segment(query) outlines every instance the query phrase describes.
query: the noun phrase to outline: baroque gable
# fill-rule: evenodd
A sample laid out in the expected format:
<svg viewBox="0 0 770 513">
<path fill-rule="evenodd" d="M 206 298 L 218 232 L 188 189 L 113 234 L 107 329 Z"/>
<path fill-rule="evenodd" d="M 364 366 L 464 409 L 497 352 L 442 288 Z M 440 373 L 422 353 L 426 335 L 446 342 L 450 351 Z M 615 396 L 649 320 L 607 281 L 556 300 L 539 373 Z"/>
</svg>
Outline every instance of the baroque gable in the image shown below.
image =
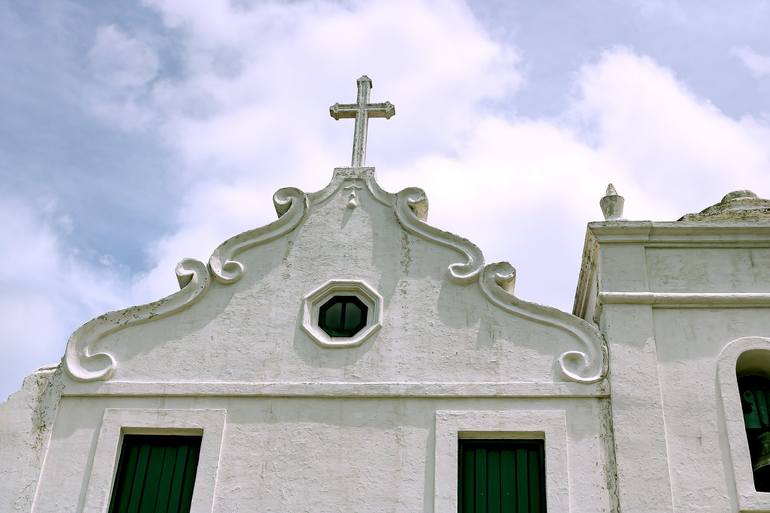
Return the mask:
<svg viewBox="0 0 770 513">
<path fill-rule="evenodd" d="M 408 188 L 394 194 L 382 190 L 376 182 L 373 168 L 337 168 L 329 185 L 320 191 L 307 194 L 295 188 L 280 189 L 272 198 L 279 218 L 271 224 L 236 235 L 216 248 L 207 263 L 185 258 L 175 269 L 182 290 L 158 301 L 105 314 L 86 323 L 69 338 L 63 366 L 75 381 L 194 381 L 197 375 L 205 381 L 287 381 L 281 370 L 290 371 L 292 380 L 398 381 L 404 378 L 439 380 L 451 370 L 454 380 L 496 382 L 599 382 L 604 376 L 607 361 L 602 338 L 594 325 L 556 309 L 521 300 L 514 295 L 515 269 L 506 262 L 486 264 L 481 250 L 470 241 L 427 224 L 428 200 L 422 189 Z M 383 296 L 383 328 L 358 349 L 318 348 L 302 330 L 302 298 L 327 280 L 363 280 Z M 400 365 L 386 364 L 386 353 L 397 349 L 402 356 Z"/>
</svg>

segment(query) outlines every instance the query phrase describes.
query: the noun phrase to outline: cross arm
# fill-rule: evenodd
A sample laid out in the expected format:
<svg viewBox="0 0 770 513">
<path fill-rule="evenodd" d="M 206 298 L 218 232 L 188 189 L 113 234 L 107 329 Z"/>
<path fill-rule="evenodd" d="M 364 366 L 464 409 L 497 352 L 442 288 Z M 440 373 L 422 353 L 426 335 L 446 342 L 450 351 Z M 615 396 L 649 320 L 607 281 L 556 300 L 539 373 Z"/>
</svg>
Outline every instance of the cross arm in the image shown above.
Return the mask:
<svg viewBox="0 0 770 513">
<path fill-rule="evenodd" d="M 366 106 L 369 116 L 373 118 L 384 118 L 389 119 L 395 115 L 395 108 L 393 104 L 388 101 L 385 102 L 369 104 Z"/>
<path fill-rule="evenodd" d="M 330 107 L 330 115 L 336 120 L 347 118 L 355 118 L 358 112 L 365 110 L 370 118 L 384 118 L 388 119 L 395 115 L 395 107 L 391 102 L 387 101 L 388 102 L 366 104 L 363 108 L 358 104 L 344 104 L 336 103 Z"/>
<path fill-rule="evenodd" d="M 330 115 L 336 120 L 347 118 L 355 118 L 359 109 L 358 104 L 344 104 L 336 103 L 330 107 Z"/>
</svg>

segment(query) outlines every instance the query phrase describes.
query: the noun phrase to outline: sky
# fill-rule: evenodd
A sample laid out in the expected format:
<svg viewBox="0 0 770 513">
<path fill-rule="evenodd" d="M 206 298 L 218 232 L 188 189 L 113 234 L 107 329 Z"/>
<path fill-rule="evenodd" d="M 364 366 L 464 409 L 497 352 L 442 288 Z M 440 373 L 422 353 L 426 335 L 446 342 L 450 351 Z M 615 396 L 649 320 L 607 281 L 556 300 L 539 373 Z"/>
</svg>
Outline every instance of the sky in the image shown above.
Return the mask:
<svg viewBox="0 0 770 513">
<path fill-rule="evenodd" d="M 272 192 L 287 185 L 312 193 L 327 184 L 334 167 L 349 165 L 353 123 L 331 119 L 328 105 L 355 101 L 355 79 L 365 73 L 373 79 L 372 100 L 394 102 L 397 116 L 370 122 L 367 164 L 376 166 L 379 183 L 391 193 L 413 185 L 425 189 L 430 201 L 429 223 L 475 241 L 489 262 L 507 260 L 517 268 L 516 296 L 571 311 L 587 222 L 603 219 L 597 203 L 610 181 L 625 198 L 627 219 L 670 221 L 718 202 L 725 193 L 742 188 L 770 198 L 770 1 L 536 0 L 397 0 L 339 1 L 157 0 L 101 2 L 86 0 L 5 0 L 0 3 L 0 349 L 0 400 L 19 388 L 25 374 L 60 359 L 69 336 L 79 325 L 106 311 L 155 300 L 178 289 L 173 266 L 185 256 L 204 260 L 227 237 L 274 220 Z"/>
</svg>

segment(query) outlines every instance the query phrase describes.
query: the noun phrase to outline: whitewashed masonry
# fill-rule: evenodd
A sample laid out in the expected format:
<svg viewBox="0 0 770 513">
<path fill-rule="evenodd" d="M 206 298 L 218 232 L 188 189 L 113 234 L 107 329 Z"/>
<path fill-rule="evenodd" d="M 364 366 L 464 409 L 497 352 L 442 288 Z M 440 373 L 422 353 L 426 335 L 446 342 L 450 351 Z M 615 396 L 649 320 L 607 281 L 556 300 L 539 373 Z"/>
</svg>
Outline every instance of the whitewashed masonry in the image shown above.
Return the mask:
<svg viewBox="0 0 770 513">
<path fill-rule="evenodd" d="M 191 511 L 226 513 L 241 511 L 339 513 L 394 512 L 454 513 L 457 509 L 457 450 L 459 438 L 545 439 L 547 512 L 553 513 L 757 512 L 770 510 L 770 493 L 755 492 L 737 388 L 736 366 L 770 372 L 770 294 L 770 203 L 743 191 L 707 210 L 671 223 L 623 221 L 621 197 L 612 189 L 603 205 L 612 220 L 589 224 L 574 314 L 520 300 L 514 295 L 515 271 L 509 263 L 485 263 L 481 251 L 470 241 L 428 225 L 426 193 L 413 187 L 392 195 L 378 187 L 372 167 L 364 167 L 366 116 L 358 114 L 352 167 L 335 169 L 330 185 L 314 194 L 287 187 L 274 194 L 277 221 L 230 238 L 215 249 L 207 264 L 187 259 L 176 268 L 181 291 L 156 302 L 106 314 L 84 324 L 70 337 L 61 365 L 36 371 L 0 409 L 0 511 L 30 513 L 107 512 L 123 433 L 203 433 Z M 317 331 L 318 308 L 331 293 L 359 294 L 368 311 L 364 333 L 341 341 Z M 391 104 L 367 104 L 372 81 L 359 79 L 359 107 L 378 105 L 384 118 L 395 113 Z"/>
</svg>

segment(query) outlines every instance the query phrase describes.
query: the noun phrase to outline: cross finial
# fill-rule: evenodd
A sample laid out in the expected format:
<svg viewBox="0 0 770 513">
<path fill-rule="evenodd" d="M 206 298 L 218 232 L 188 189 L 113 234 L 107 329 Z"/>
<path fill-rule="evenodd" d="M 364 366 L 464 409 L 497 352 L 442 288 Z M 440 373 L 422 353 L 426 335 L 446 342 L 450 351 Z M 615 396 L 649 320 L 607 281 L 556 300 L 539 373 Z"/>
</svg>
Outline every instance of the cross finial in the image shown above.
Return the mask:
<svg viewBox="0 0 770 513">
<path fill-rule="evenodd" d="M 395 113 L 395 106 L 388 101 L 381 103 L 369 103 L 372 86 L 372 81 L 368 76 L 364 75 L 357 80 L 357 102 L 353 104 L 342 104 L 336 103 L 330 107 L 330 115 L 337 120 L 344 118 L 355 118 L 355 124 L 351 167 L 363 167 L 365 162 L 368 122 L 369 117 L 390 119 Z"/>
</svg>

